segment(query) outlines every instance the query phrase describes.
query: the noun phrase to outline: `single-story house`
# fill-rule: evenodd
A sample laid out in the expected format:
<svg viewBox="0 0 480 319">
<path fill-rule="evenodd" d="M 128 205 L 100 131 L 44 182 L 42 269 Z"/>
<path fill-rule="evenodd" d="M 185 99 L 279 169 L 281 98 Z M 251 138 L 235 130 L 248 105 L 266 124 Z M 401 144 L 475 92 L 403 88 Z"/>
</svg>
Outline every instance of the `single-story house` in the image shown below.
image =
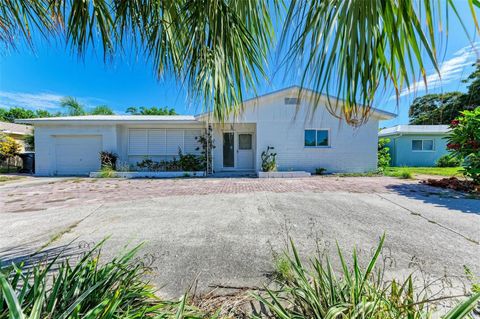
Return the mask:
<svg viewBox="0 0 480 319">
<path fill-rule="evenodd" d="M 121 162 L 134 166 L 147 157 L 155 161 L 170 160 L 177 156 L 180 148 L 183 153 L 200 154 L 199 145 L 197 138 L 205 132 L 207 127 L 211 127 L 215 147 L 212 152 L 213 172 L 238 171 L 260 171 L 262 162 L 261 153 L 270 146 L 277 154 L 278 171 L 300 170 L 312 172 L 317 168 L 324 168 L 329 172 L 362 172 L 375 170 L 377 166 L 378 121 L 394 118 L 395 114 L 373 109 L 367 123 L 359 127 L 353 127 L 333 116 L 323 107 L 327 104 L 325 96 L 319 96 L 320 104 L 315 109 L 312 105 L 314 91 L 303 90 L 299 99 L 299 87 L 294 86 L 245 101 L 242 105 L 240 114 L 221 122 L 212 120 L 210 114 L 165 116 L 109 115 L 28 119 L 20 122 L 35 125 L 36 157 L 36 174 L 46 176 L 87 174 L 100 168 L 99 152 L 103 150 L 117 153 Z"/>
<path fill-rule="evenodd" d="M 391 139 L 387 146 L 390 148 L 391 162 L 391 166 L 411 166 L 422 167 L 435 166 L 436 162 L 440 157 L 449 153 L 446 147 L 447 143 L 446 138 L 449 132 L 449 125 L 398 125 L 393 127 L 382 129 L 379 133 L 379 138 L 386 138 Z"/>
<path fill-rule="evenodd" d="M 29 135 L 33 135 L 33 128 L 31 125 L 27 125 L 5 122 L 0 122 L 0 134 L 3 134 L 13 138 L 15 140 L 20 144 L 22 148 L 22 152 L 30 150 L 30 146 L 25 142 L 25 138 Z"/>
</svg>

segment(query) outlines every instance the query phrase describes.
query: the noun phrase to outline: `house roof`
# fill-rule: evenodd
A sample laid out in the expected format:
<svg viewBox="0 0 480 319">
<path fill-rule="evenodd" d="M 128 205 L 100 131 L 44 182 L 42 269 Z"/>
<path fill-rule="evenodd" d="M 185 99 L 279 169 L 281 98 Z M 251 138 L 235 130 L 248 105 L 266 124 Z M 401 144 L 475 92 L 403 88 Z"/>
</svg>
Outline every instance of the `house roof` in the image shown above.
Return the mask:
<svg viewBox="0 0 480 319">
<path fill-rule="evenodd" d="M 16 120 L 20 123 L 32 124 L 51 123 L 83 123 L 87 122 L 100 123 L 106 123 L 110 122 L 121 123 L 140 123 L 145 122 L 152 123 L 150 122 L 173 123 L 198 123 L 194 116 L 190 115 L 88 115 L 84 116 L 70 116 L 60 117 L 38 118 Z"/>
<path fill-rule="evenodd" d="M 204 113 L 196 116 L 190 115 L 155 116 L 157 115 L 96 115 L 74 116 L 43 118 L 23 119 L 15 121 L 18 123 L 30 124 L 51 123 L 59 123 L 63 122 L 67 123 L 82 122 L 113 122 L 138 123 L 142 122 L 183 123 L 197 123 L 209 113 Z M 270 92 L 266 94 L 248 99 L 243 102 L 244 105 L 250 102 L 274 96 L 288 92 L 292 94 L 297 94 L 301 90 L 310 94 L 319 94 L 318 92 L 298 86 L 291 86 L 276 91 Z M 386 120 L 394 118 L 398 115 L 375 108 L 370 108 L 373 115 L 382 120 Z M 320 94 L 320 98 L 327 98 L 327 96 Z M 337 98 L 329 97 L 341 102 L 343 101 Z"/>
<path fill-rule="evenodd" d="M 296 85 L 293 85 L 288 87 L 284 88 L 261 95 L 250 98 L 243 101 L 244 105 L 252 102 L 267 98 L 271 98 L 281 94 L 289 93 L 292 94 L 298 94 L 300 90 L 309 94 L 313 94 L 320 95 L 321 98 L 326 99 L 329 97 L 316 91 Z M 371 108 L 370 110 L 373 115 L 382 120 L 388 120 L 397 117 L 397 114 L 378 109 L 379 108 Z M 343 101 L 342 99 L 331 96 L 330 95 L 330 99 L 342 103 Z M 207 116 L 209 112 L 207 112 L 197 115 L 197 118 L 201 118 Z"/>
<path fill-rule="evenodd" d="M 30 135 L 34 132 L 32 126 L 18 124 L 6 122 L 0 122 L 0 132 L 5 134 L 26 135 Z"/>
<path fill-rule="evenodd" d="M 411 134 L 416 134 L 437 135 L 435 134 L 442 135 L 447 134 L 450 130 L 449 125 L 398 125 L 393 127 L 382 129 L 379 133 L 379 137 L 386 136 L 394 135 Z"/>
</svg>

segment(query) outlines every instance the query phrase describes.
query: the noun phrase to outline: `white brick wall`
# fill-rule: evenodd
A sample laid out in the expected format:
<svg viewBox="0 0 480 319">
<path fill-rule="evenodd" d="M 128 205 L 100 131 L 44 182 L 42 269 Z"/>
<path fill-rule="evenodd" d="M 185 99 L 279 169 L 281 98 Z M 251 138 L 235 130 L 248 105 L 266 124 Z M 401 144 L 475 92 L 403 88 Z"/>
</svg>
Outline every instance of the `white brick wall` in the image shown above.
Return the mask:
<svg viewBox="0 0 480 319">
<path fill-rule="evenodd" d="M 261 166 L 261 153 L 269 146 L 273 146 L 277 155 L 278 170 L 303 170 L 312 172 L 321 167 L 326 168 L 328 172 L 363 172 L 375 170 L 377 165 L 377 146 L 378 120 L 372 117 L 367 123 L 357 128 L 352 127 L 330 114 L 323 105 L 319 105 L 312 113 L 311 100 L 303 99 L 300 106 L 284 104 L 285 97 L 296 97 L 295 93 L 284 92 L 286 94 L 275 94 L 270 97 L 262 97 L 260 106 L 257 101 L 247 102 L 241 115 L 235 119 L 236 123 L 248 123 L 256 128 L 256 163 L 257 171 Z M 331 146 L 327 148 L 312 148 L 304 147 L 304 129 L 329 129 Z M 222 130 L 228 130 L 230 126 L 217 124 L 215 128 L 216 148 L 214 159 L 214 169 L 218 171 L 222 170 Z M 234 127 L 241 128 L 241 124 L 235 124 Z"/>
</svg>

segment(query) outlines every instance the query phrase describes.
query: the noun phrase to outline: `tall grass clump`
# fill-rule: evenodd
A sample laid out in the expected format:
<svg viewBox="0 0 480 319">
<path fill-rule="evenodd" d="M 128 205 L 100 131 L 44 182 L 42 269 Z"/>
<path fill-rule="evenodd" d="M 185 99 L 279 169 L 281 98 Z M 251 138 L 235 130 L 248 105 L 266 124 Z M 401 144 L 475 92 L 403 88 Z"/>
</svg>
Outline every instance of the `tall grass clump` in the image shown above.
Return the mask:
<svg viewBox="0 0 480 319">
<path fill-rule="evenodd" d="M 0 318 L 31 319 L 47 318 L 51 319 L 92 318 L 98 319 L 117 318 L 178 318 L 182 317 L 201 318 L 195 311 L 186 305 L 186 296 L 179 301 L 166 302 L 159 299 L 154 295 L 155 289 L 142 279 L 150 269 L 140 261 L 133 259 L 141 246 L 132 249 L 106 263 L 100 263 L 100 248 L 103 242 L 86 253 L 74 262 L 67 259 L 60 261 L 58 257 L 51 261 L 40 264 L 35 264 L 29 269 L 24 268 L 20 265 L 13 265 L 0 270 Z"/>
<path fill-rule="evenodd" d="M 348 267 L 343 254 L 337 245 L 339 259 L 341 266 L 338 272 L 333 269 L 329 258 L 317 257 L 310 260 L 307 266 L 302 262 L 292 241 L 290 253 L 285 254 L 289 264 L 289 276 L 278 277 L 277 282 L 278 289 L 266 289 L 266 293 L 253 295 L 264 305 L 274 318 L 290 319 L 317 318 L 321 319 L 334 318 L 348 319 L 359 318 L 382 319 L 411 319 L 430 318 L 433 313 L 433 307 L 427 297 L 415 291 L 411 276 L 404 282 L 392 281 L 387 283 L 383 279 L 383 271 L 376 266 L 384 241 L 382 237 L 376 251 L 365 269 L 360 266 L 356 251 L 354 250 L 352 267 Z M 480 298 L 480 293 L 476 293 L 467 300 L 453 309 L 443 318 L 448 319 L 468 318 L 470 313 Z"/>
</svg>

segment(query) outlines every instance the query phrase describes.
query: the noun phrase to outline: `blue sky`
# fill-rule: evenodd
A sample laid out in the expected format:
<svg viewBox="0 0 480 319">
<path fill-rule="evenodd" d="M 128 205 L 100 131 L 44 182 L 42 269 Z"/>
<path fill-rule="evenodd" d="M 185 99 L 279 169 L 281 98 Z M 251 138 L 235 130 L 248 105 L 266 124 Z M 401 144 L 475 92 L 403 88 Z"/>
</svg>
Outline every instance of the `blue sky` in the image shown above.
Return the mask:
<svg viewBox="0 0 480 319">
<path fill-rule="evenodd" d="M 193 114 L 201 111 L 201 105 L 196 101 L 189 100 L 185 90 L 169 76 L 157 81 L 150 63 L 143 58 L 120 57 L 109 63 L 104 63 L 102 54 L 88 53 L 84 60 L 80 60 L 62 45 L 43 41 L 35 41 L 35 52 L 23 47 L 16 51 L 4 53 L 0 57 L 0 107 L 22 106 L 27 108 L 57 110 L 59 99 L 64 96 L 73 96 L 89 107 L 101 104 L 107 104 L 117 112 L 122 114 L 128 106 L 163 106 L 174 107 L 179 114 Z M 480 41 L 473 36 L 474 28 L 467 1 L 456 1 L 465 24 L 471 28 L 470 35 L 473 39 L 473 47 L 457 19 L 451 14 L 448 42 L 441 45 L 441 52 L 445 53 L 441 60 L 441 78 L 429 66 L 428 81 L 428 93 L 445 92 L 456 90 L 465 90 L 465 85 L 459 81 L 466 77 L 472 70 L 471 64 L 477 59 L 480 51 Z M 399 114 L 398 118 L 381 123 L 382 127 L 408 122 L 408 107 L 413 99 L 426 93 L 423 81 L 418 81 L 415 91 L 403 91 L 398 107 L 395 98 L 389 94 L 385 94 L 377 100 L 376 107 Z M 267 93 L 295 83 L 296 79 L 290 76 L 285 79 L 285 71 L 272 64 L 268 66 L 271 81 L 259 84 L 258 94 Z"/>
</svg>

